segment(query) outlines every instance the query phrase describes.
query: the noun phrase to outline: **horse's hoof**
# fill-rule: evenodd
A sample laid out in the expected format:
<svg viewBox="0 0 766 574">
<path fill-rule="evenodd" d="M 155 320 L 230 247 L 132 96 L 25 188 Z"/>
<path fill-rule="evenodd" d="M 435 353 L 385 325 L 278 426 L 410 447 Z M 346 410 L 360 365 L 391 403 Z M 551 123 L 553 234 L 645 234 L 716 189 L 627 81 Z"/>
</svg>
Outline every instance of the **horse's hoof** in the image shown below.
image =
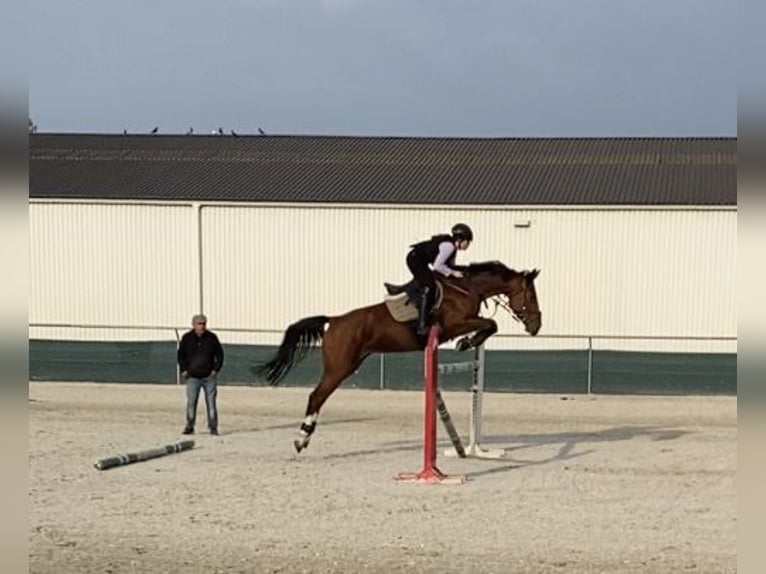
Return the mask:
<svg viewBox="0 0 766 574">
<path fill-rule="evenodd" d="M 296 439 L 295 441 L 294 439 L 294 446 L 296 450 L 297 454 L 301 452 L 305 446 L 301 440 Z"/>
<path fill-rule="evenodd" d="M 456 351 L 464 351 L 470 348 L 471 346 L 470 341 L 468 337 L 464 337 L 464 338 L 459 339 L 456 345 Z"/>
</svg>

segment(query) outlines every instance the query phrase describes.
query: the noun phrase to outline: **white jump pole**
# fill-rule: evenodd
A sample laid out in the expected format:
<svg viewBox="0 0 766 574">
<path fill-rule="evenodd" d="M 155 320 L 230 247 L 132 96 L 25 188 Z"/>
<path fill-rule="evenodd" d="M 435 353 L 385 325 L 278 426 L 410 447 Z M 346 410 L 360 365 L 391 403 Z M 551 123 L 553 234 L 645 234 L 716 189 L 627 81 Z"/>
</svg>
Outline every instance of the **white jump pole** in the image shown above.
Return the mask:
<svg viewBox="0 0 766 574">
<path fill-rule="evenodd" d="M 485 361 L 485 350 L 484 345 L 480 345 L 475 351 L 474 361 L 472 363 L 473 379 L 471 387 L 472 405 L 470 416 L 469 444 L 465 449 L 465 457 L 489 459 L 499 459 L 505 457 L 505 449 L 488 449 L 480 446 L 481 438 L 482 406 L 484 389 Z M 445 367 L 445 372 L 455 372 L 465 369 L 453 367 L 466 363 L 444 364 L 439 367 Z M 447 456 L 459 456 L 455 448 L 449 448 L 443 453 Z"/>
</svg>

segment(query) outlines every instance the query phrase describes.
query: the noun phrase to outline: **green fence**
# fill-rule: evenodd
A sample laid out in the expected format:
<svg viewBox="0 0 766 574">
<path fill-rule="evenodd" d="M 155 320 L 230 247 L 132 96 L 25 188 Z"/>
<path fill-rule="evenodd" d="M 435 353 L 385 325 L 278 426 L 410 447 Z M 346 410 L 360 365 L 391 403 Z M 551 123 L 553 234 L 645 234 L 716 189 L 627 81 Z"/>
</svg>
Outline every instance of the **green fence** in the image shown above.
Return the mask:
<svg viewBox="0 0 766 574">
<path fill-rule="evenodd" d="M 664 394 L 712 394 L 735 395 L 737 391 L 737 354 L 705 353 L 657 353 L 595 350 L 551 351 L 494 351 L 486 352 L 485 389 L 498 392 L 585 393 L 589 389 L 595 393 Z M 29 341 L 29 380 L 77 381 L 176 384 L 175 342 L 106 342 L 33 340 Z M 421 352 L 371 356 L 344 385 L 361 388 L 420 389 L 423 383 L 423 356 Z M 260 385 L 251 372 L 253 366 L 268 359 L 275 350 L 274 346 L 225 344 L 225 366 L 220 379 L 221 384 L 241 384 Z M 320 352 L 314 351 L 292 371 L 283 385 L 288 386 L 312 386 L 317 382 L 320 371 Z M 470 374 L 443 375 L 440 382 L 443 388 L 450 390 L 467 389 L 470 384 Z M 470 352 L 461 353 L 440 349 L 440 362 L 466 361 L 473 356 Z"/>
</svg>

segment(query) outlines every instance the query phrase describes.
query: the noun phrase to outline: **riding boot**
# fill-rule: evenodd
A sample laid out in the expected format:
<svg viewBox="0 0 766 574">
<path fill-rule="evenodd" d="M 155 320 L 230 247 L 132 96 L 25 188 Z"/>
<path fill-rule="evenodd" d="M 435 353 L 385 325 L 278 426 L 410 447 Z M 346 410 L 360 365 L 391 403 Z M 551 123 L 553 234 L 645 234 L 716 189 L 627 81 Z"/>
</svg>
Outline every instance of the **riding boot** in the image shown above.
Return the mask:
<svg viewBox="0 0 766 574">
<path fill-rule="evenodd" d="M 424 336 L 428 333 L 429 297 L 429 291 L 426 287 L 420 296 L 419 307 L 419 313 L 417 329 L 416 333 L 420 336 Z"/>
</svg>

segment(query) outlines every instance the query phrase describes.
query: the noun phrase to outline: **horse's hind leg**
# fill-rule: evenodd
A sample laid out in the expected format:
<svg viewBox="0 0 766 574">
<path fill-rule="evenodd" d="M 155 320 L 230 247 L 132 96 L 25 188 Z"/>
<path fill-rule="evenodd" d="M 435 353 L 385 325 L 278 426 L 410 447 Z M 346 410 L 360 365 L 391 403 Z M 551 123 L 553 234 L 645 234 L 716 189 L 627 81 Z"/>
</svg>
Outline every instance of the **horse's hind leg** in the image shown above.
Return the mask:
<svg viewBox="0 0 766 574">
<path fill-rule="evenodd" d="M 300 427 L 298 437 L 294 442 L 295 449 L 298 453 L 307 447 L 314 432 L 321 407 L 338 386 L 359 367 L 363 359 L 355 353 L 346 353 L 340 358 L 332 356 L 331 347 L 325 346 L 323 350 L 324 367 L 321 381 L 309 395 L 305 413 L 306 417 Z"/>
</svg>

